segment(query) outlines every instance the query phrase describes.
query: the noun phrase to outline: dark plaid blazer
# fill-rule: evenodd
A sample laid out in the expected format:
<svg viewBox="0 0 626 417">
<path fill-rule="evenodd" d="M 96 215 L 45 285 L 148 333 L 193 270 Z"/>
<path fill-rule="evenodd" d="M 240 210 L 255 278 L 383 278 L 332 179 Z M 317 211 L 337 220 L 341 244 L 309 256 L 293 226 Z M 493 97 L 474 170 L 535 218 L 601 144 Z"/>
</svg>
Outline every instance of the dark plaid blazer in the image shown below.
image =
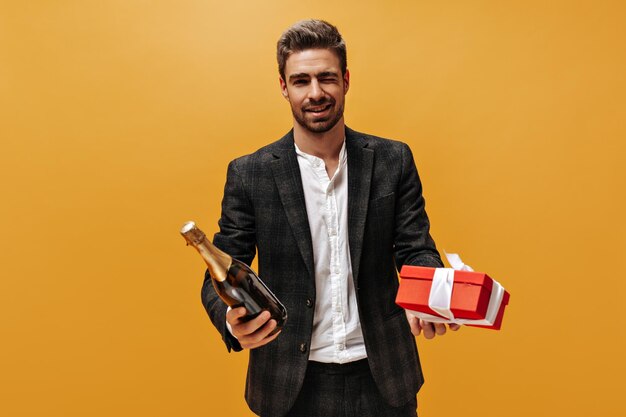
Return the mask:
<svg viewBox="0 0 626 417">
<path fill-rule="evenodd" d="M 281 139 L 251 154 L 232 161 L 229 166 L 219 222 L 220 230 L 214 237 L 214 244 L 237 259 L 250 265 L 258 249 L 258 271 L 260 276 L 288 309 L 288 319 L 282 332 L 277 339 L 267 345 L 250 351 L 245 397 L 252 411 L 263 416 L 284 416 L 293 405 L 301 387 L 306 369 L 313 322 L 315 291 L 313 252 L 301 178 L 291 131 Z M 413 399 L 423 382 L 422 374 L 415 342 L 403 310 L 394 302 L 398 287 L 397 269 L 406 264 L 442 267 L 441 259 L 430 234 L 421 185 L 411 151 L 406 144 L 356 132 L 346 127 L 346 143 L 348 163 L 348 201 L 349 247 L 360 318 L 370 368 L 379 390 L 391 405 L 400 406 Z M 225 328 L 226 305 L 215 294 L 209 275 L 205 277 L 202 293 L 202 303 L 229 350 L 241 350 L 241 346 Z"/>
</svg>

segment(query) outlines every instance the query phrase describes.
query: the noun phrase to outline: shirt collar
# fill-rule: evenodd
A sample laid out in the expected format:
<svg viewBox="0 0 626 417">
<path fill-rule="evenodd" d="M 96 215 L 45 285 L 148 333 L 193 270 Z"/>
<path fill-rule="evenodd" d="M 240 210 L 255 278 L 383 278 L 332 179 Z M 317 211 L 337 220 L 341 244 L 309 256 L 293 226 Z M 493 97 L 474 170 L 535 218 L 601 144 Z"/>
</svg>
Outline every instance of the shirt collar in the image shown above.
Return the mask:
<svg viewBox="0 0 626 417">
<path fill-rule="evenodd" d="M 323 161 L 322 159 L 313 155 L 308 154 L 299 149 L 297 145 L 294 140 L 294 145 L 297 155 L 304 157 L 308 161 L 312 163 L 316 161 Z M 339 166 L 343 165 L 347 158 L 346 145 L 345 136 L 342 145 L 339 156 Z"/>
</svg>

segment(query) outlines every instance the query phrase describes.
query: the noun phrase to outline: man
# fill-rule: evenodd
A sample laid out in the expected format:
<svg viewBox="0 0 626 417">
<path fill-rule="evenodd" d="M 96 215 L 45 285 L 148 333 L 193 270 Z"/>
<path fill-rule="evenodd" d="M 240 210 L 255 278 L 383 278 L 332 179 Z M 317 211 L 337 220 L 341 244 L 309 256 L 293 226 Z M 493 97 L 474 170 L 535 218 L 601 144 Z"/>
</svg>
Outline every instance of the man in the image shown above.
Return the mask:
<svg viewBox="0 0 626 417">
<path fill-rule="evenodd" d="M 203 303 L 229 350 L 249 349 L 250 355 L 245 396 L 251 410 L 262 416 L 416 416 L 416 394 L 423 382 L 414 336 L 423 330 L 427 338 L 446 333 L 445 325 L 428 323 L 410 318 L 394 302 L 398 286 L 397 269 L 405 264 L 443 266 L 430 234 L 421 186 L 410 149 L 405 144 L 353 131 L 345 126 L 343 112 L 350 79 L 344 41 L 335 27 L 323 21 L 309 20 L 296 23 L 280 37 L 277 52 L 281 90 L 293 113 L 293 129 L 279 140 L 229 164 L 221 215 L 214 244 L 234 257 L 250 264 L 258 249 L 260 276 L 288 309 L 288 319 L 282 331 L 269 337 L 276 324 L 266 311 L 249 322 L 241 322 L 245 308 L 229 309 L 216 295 L 207 275 L 202 292 Z"/>
</svg>

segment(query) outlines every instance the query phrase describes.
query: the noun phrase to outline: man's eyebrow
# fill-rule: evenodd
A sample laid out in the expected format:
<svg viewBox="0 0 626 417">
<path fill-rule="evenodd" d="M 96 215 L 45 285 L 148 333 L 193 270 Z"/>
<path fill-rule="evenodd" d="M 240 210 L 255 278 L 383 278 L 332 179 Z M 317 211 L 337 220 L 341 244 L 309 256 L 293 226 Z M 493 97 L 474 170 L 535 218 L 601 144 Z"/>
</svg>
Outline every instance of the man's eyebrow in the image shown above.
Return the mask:
<svg viewBox="0 0 626 417">
<path fill-rule="evenodd" d="M 306 73 L 297 73 L 289 75 L 289 80 L 308 78 L 310 78 L 310 74 Z M 324 71 L 317 74 L 316 73 L 316 77 L 337 77 L 338 75 L 339 74 L 333 71 Z"/>
<path fill-rule="evenodd" d="M 295 73 L 297 74 L 292 74 L 289 76 L 289 80 L 291 80 L 301 78 L 308 78 L 310 77 L 309 74 L 305 73 Z"/>
</svg>

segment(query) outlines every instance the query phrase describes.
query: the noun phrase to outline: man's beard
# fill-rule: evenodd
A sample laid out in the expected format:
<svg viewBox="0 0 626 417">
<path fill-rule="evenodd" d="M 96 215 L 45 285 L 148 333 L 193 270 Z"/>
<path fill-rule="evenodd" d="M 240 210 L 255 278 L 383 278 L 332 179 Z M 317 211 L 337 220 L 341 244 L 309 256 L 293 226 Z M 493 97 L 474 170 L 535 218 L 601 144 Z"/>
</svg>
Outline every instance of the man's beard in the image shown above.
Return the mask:
<svg viewBox="0 0 626 417">
<path fill-rule="evenodd" d="M 332 129 L 338 122 L 343 116 L 344 109 L 342 104 L 335 114 L 330 114 L 328 119 L 324 120 L 315 121 L 309 120 L 305 117 L 305 110 L 298 112 L 292 107 L 292 113 L 294 118 L 298 124 L 311 132 L 316 133 L 323 133 L 328 131 Z M 331 104 L 334 106 L 334 102 Z M 324 103 L 319 104 L 323 105 Z"/>
</svg>

